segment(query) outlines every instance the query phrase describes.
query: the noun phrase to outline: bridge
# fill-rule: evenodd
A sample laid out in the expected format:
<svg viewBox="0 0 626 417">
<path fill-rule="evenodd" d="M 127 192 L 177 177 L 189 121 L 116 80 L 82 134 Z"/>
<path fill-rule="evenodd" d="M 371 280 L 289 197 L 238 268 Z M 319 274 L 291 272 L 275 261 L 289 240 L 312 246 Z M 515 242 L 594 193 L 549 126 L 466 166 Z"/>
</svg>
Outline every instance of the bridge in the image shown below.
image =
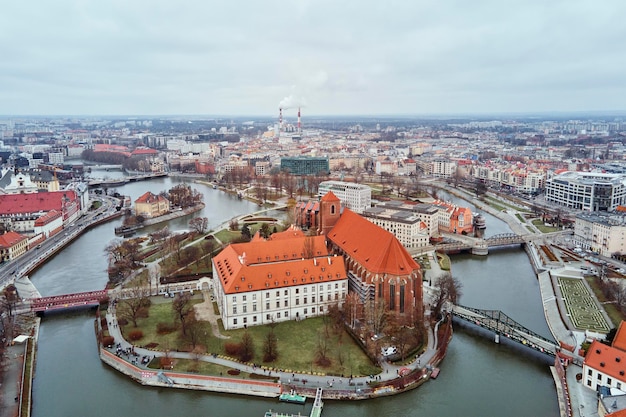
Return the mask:
<svg viewBox="0 0 626 417">
<path fill-rule="evenodd" d="M 504 336 L 509 339 L 530 348 L 547 355 L 554 356 L 559 351 L 560 347 L 552 341 L 538 334 L 516 322 L 501 311 L 497 310 L 484 310 L 458 305 L 454 305 L 452 309 L 453 315 L 458 318 L 491 331 L 496 334 L 496 342 L 499 342 L 499 336 Z"/>
<path fill-rule="evenodd" d="M 148 180 L 156 178 L 164 177 L 168 175 L 165 171 L 160 173 L 156 173 L 141 175 L 137 175 L 116 179 L 109 180 L 97 179 L 92 180 L 88 184 L 89 187 L 98 187 L 105 186 L 109 187 L 114 186 L 119 186 L 123 185 L 127 183 Z"/>
<path fill-rule="evenodd" d="M 447 253 L 451 253 L 470 250 L 474 255 L 487 255 L 489 248 L 494 248 L 513 245 L 525 244 L 537 240 L 542 240 L 555 235 L 569 232 L 561 231 L 549 234 L 535 233 L 537 234 L 529 233 L 520 235 L 513 233 L 507 233 L 495 235 L 484 239 L 461 235 L 443 234 L 449 239 L 455 242 L 437 244 L 433 249 L 439 251 Z"/>
<path fill-rule="evenodd" d="M 36 298 L 29 299 L 24 301 L 25 306 L 30 304 L 30 311 L 36 312 L 49 311 L 57 311 L 72 308 L 98 305 L 104 299 L 108 297 L 108 290 L 102 290 L 98 291 L 94 291 L 77 293 L 53 296 Z"/>
</svg>

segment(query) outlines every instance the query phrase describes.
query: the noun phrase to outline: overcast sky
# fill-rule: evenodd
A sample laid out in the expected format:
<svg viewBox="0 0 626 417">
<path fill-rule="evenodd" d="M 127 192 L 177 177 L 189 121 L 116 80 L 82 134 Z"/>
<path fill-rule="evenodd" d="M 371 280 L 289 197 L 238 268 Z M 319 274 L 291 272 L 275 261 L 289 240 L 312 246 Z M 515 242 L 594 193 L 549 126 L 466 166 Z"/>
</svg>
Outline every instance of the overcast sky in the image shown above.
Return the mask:
<svg viewBox="0 0 626 417">
<path fill-rule="evenodd" d="M 281 103 L 286 107 L 301 105 L 303 115 L 453 114 L 466 113 L 626 110 L 626 0 L 381 0 L 282 0 L 13 0 L 3 2 L 0 15 L 0 114 L 115 114 L 274 115 Z M 286 115 L 295 115 L 295 110 L 285 110 Z"/>
</svg>

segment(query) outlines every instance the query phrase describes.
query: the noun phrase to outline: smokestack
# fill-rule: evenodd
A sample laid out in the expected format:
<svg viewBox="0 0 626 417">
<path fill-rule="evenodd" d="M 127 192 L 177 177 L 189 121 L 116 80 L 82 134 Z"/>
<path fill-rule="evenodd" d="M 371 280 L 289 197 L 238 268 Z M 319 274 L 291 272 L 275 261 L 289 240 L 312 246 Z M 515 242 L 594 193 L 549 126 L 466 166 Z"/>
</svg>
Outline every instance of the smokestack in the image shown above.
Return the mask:
<svg viewBox="0 0 626 417">
<path fill-rule="evenodd" d="M 282 131 L 283 118 L 282 117 L 282 107 L 280 107 L 279 110 L 279 127 Z"/>
<path fill-rule="evenodd" d="M 298 107 L 298 111 L 297 118 L 298 116 L 297 124 L 298 132 L 301 132 L 301 116 L 300 107 Z"/>
</svg>

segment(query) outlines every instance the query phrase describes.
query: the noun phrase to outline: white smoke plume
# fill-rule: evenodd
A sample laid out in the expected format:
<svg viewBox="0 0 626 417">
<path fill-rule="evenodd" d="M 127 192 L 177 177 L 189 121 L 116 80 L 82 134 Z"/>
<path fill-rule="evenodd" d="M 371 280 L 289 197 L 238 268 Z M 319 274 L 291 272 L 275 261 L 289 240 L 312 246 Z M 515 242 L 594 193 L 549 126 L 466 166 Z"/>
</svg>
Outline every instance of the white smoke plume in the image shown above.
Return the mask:
<svg viewBox="0 0 626 417">
<path fill-rule="evenodd" d="M 306 106 L 306 102 L 303 97 L 299 97 L 293 94 L 290 95 L 286 97 L 285 97 L 281 100 L 279 104 L 279 108 L 282 108 L 283 110 L 301 107 L 305 107 Z"/>
</svg>

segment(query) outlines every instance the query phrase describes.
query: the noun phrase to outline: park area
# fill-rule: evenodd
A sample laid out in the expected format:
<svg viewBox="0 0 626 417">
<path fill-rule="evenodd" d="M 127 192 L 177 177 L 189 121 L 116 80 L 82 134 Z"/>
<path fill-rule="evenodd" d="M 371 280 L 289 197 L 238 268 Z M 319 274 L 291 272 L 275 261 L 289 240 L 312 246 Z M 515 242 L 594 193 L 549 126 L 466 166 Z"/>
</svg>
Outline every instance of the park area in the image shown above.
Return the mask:
<svg viewBox="0 0 626 417">
<path fill-rule="evenodd" d="M 130 320 L 124 319 L 123 314 L 118 316 L 118 322 L 125 338 L 136 346 L 164 352 L 171 351 L 181 351 L 192 352 L 196 360 L 174 360 L 172 364 L 174 370 L 215 375 L 226 372 L 222 367 L 207 364 L 199 360 L 203 354 L 213 354 L 268 368 L 296 372 L 306 372 L 342 376 L 360 376 L 380 373 L 380 368 L 373 365 L 370 359 L 342 326 L 338 326 L 327 316 L 296 321 L 281 322 L 270 326 L 252 326 L 246 329 L 224 330 L 220 319 L 217 320 L 220 337 L 213 334 L 213 330 L 209 321 L 190 319 L 184 325 L 181 321 L 181 309 L 176 307 L 176 299 L 160 297 L 152 297 L 136 320 L 137 326 Z M 266 361 L 268 340 L 274 339 L 275 360 Z M 202 297 L 196 293 L 188 302 L 190 308 L 202 302 Z M 117 308 L 118 312 L 125 307 L 120 304 Z M 152 363 L 151 367 L 159 367 L 158 363 Z M 215 308 L 212 302 L 210 307 Z"/>
<path fill-rule="evenodd" d="M 576 278 L 557 277 L 557 281 L 563 296 L 567 313 L 573 325 L 580 330 L 587 330 L 602 333 L 607 333 L 613 326 L 606 321 L 593 296 L 586 285 L 584 279 Z"/>
</svg>

